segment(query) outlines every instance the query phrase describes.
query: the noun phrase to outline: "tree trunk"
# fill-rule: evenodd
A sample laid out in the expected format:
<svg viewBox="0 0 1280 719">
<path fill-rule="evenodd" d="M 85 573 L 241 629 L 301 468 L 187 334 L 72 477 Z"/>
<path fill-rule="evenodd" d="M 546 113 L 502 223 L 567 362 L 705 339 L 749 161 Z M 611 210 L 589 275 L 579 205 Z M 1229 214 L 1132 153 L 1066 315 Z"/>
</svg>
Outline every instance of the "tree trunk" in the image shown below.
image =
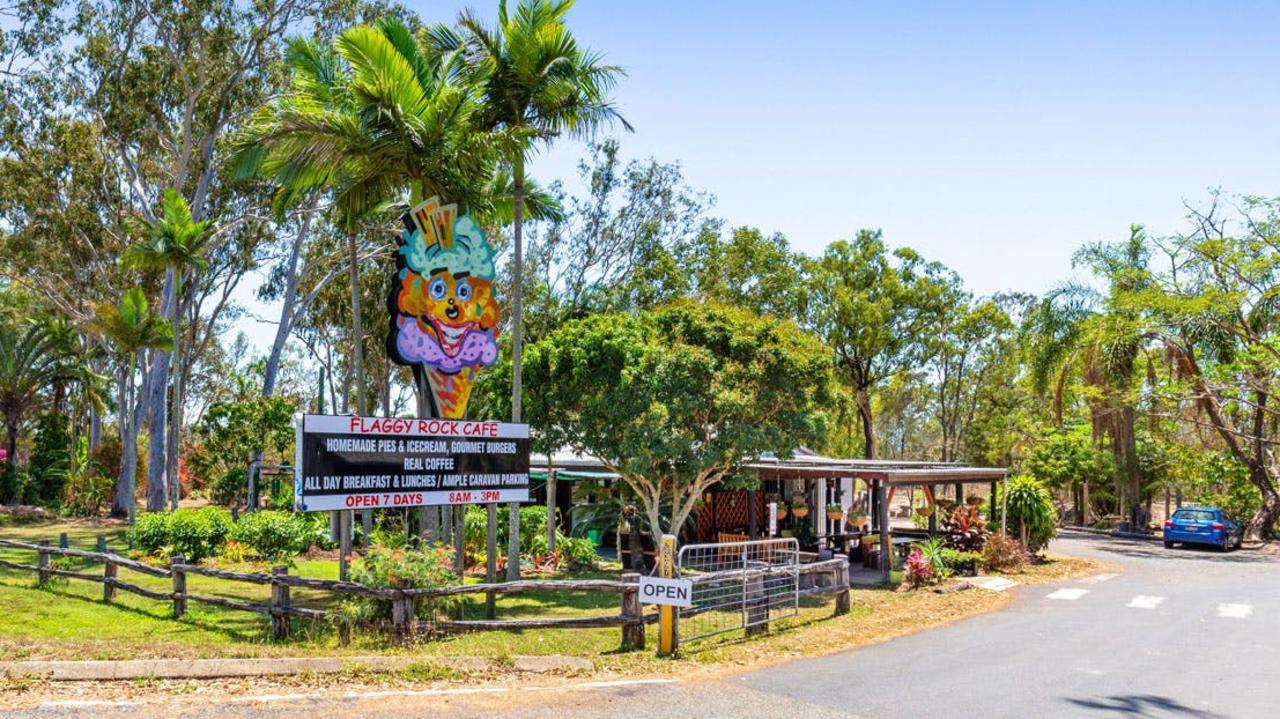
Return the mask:
<svg viewBox="0 0 1280 719">
<path fill-rule="evenodd" d="M 513 274 L 512 321 L 512 423 L 522 422 L 522 362 L 523 340 L 522 315 L 523 311 L 523 246 L 522 235 L 524 176 L 523 154 L 518 151 L 513 164 Z M 519 503 L 508 503 L 509 531 L 507 573 L 508 582 L 520 579 L 519 512 Z M 552 517 L 548 515 L 548 525 L 552 524 Z M 555 449 L 549 448 L 548 453 Z"/>
<path fill-rule="evenodd" d="M 120 473 L 115 504 L 116 510 L 128 517 L 130 526 L 134 523 L 136 511 L 136 499 L 135 482 L 137 471 L 137 443 L 138 413 L 133 406 L 133 396 L 134 354 L 131 354 L 127 363 L 126 374 L 122 383 L 119 417 L 122 444 Z"/>
<path fill-rule="evenodd" d="M 363 351 L 363 338 L 358 257 L 355 228 L 347 229 L 352 305 L 352 339 L 354 367 L 352 376 L 356 386 L 357 406 L 357 414 L 363 416 L 367 413 L 368 407 L 366 401 L 366 380 L 364 372 Z"/>
<path fill-rule="evenodd" d="M 875 459 L 875 443 L 873 421 L 868 388 L 858 390 L 857 404 L 864 437 L 864 459 Z"/>
<path fill-rule="evenodd" d="M 171 352 L 152 349 L 154 360 L 146 381 L 148 415 L 147 422 L 149 433 L 147 504 L 148 511 L 164 511 L 166 502 L 166 430 L 168 422 L 168 390 L 170 375 Z M 171 266 L 166 270 L 163 293 L 163 315 L 167 320 L 174 321 L 176 312 L 176 274 Z"/>
<path fill-rule="evenodd" d="M 1245 529 L 1245 538 L 1250 542 L 1262 541 L 1271 537 L 1274 533 L 1274 526 L 1280 518 L 1280 495 L 1268 476 L 1264 467 L 1256 463 L 1250 470 L 1250 479 L 1261 491 L 1263 500 L 1261 505 L 1247 523 Z"/>
<path fill-rule="evenodd" d="M 166 469 L 166 485 L 171 512 L 177 510 L 180 497 L 179 467 L 181 459 L 180 450 L 181 433 L 184 415 L 183 408 L 185 382 L 184 378 L 183 335 L 183 314 L 181 298 L 182 283 L 180 273 L 175 288 L 178 309 L 174 325 L 174 334 L 175 338 L 172 367 L 173 385 L 167 432 L 167 444 L 166 455 L 169 459 Z"/>
<path fill-rule="evenodd" d="M 7 458 L 5 469 L 9 476 L 9 480 L 13 482 L 10 497 L 6 498 L 10 504 L 17 505 L 21 498 L 21 489 L 18 483 L 17 472 L 17 460 L 16 449 L 19 430 L 19 425 L 16 414 L 6 421 L 6 444 Z"/>
<path fill-rule="evenodd" d="M 280 361 L 289 336 L 297 319 L 295 309 L 297 294 L 297 270 L 302 246 L 308 234 L 314 203 L 303 216 L 290 251 L 289 270 L 286 276 L 286 283 L 277 330 L 264 372 L 262 397 L 272 396 L 277 378 Z"/>
</svg>

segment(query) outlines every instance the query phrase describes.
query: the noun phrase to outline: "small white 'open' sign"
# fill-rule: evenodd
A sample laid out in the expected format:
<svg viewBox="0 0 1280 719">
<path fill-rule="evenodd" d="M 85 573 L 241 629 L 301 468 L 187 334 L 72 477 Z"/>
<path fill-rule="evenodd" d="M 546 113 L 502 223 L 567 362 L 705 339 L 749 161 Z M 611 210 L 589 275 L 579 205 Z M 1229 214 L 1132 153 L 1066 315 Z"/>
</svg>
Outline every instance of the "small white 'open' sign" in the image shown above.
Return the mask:
<svg viewBox="0 0 1280 719">
<path fill-rule="evenodd" d="M 640 581 L 640 595 L 641 603 L 683 607 L 688 608 L 692 607 L 692 581 L 685 579 L 673 579 L 645 576 L 641 576 Z"/>
</svg>

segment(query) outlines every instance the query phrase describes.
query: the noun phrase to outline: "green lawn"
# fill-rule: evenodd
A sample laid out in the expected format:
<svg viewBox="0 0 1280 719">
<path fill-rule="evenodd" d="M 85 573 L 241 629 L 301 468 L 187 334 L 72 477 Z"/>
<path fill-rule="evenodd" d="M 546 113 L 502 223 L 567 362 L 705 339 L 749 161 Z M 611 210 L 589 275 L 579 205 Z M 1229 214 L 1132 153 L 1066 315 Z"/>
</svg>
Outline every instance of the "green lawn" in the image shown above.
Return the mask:
<svg viewBox="0 0 1280 719">
<path fill-rule="evenodd" d="M 351 646 L 340 647 L 336 630 L 330 623 L 295 619 L 289 640 L 273 642 L 267 617 L 189 602 L 185 617 L 173 620 L 171 603 L 152 600 L 119 590 L 111 603 L 102 602 L 102 585 L 77 579 L 59 580 L 38 588 L 34 573 L 0 568 L 0 644 L 0 659 L 272 656 L 276 655 L 396 653 L 410 651 L 417 654 L 504 656 L 519 654 L 571 654 L 590 657 L 616 653 L 620 646 L 621 628 L 548 630 L 517 632 L 476 632 L 417 643 L 411 647 L 390 646 L 386 637 L 373 630 L 356 628 Z M 612 593 L 534 592 L 497 597 L 498 619 L 618 614 L 620 610 L 620 596 Z M 0 527 L 0 538 L 31 542 L 47 539 L 56 545 L 59 532 L 67 531 L 72 548 L 94 550 L 98 534 L 106 535 L 109 547 L 122 552 L 125 545 L 121 527 L 46 523 Z M 187 579 L 188 592 L 268 604 L 270 587 L 191 575 Z M 292 574 L 327 579 L 337 579 L 336 561 L 299 560 L 290 570 Z M 336 599 L 327 593 L 294 588 L 290 597 L 295 605 L 329 609 Z M 170 591 L 170 579 L 152 577 L 120 568 L 118 578 L 155 591 Z M 484 618 L 484 595 L 466 596 L 461 612 L 464 619 Z M 0 558 L 35 565 L 34 551 L 0 547 Z M 103 566 L 94 561 L 59 559 L 64 568 L 97 574 Z M 573 578 L 616 578 L 617 572 L 600 571 Z M 239 571 L 268 571 L 267 566 L 237 567 Z"/>
</svg>

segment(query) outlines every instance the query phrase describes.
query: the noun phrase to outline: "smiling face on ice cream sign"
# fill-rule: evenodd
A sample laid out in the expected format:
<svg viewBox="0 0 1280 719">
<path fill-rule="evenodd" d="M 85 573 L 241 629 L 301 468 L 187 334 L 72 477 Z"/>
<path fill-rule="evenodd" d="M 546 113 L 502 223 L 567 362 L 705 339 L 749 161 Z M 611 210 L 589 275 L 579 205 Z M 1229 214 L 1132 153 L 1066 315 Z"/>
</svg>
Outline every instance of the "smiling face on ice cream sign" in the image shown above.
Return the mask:
<svg viewBox="0 0 1280 719">
<path fill-rule="evenodd" d="M 392 360 L 424 372 L 430 384 L 434 414 L 444 418 L 463 419 L 477 370 L 496 361 L 499 308 L 493 295 L 494 253 L 479 226 L 466 214 L 459 216 L 455 204 L 444 205 L 434 197 L 416 206 L 404 216 L 405 228 L 397 252 L 397 269 L 388 302 L 391 318 L 387 349 Z"/>
</svg>

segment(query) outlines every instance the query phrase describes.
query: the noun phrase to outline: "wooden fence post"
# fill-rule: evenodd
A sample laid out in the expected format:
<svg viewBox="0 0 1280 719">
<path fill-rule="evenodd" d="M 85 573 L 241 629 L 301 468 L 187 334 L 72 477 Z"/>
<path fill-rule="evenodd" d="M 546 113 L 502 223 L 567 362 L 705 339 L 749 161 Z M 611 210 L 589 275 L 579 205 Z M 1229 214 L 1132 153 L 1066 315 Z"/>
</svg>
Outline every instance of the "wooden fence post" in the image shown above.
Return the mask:
<svg viewBox="0 0 1280 719">
<path fill-rule="evenodd" d="M 38 550 L 38 584 L 41 586 L 46 585 L 49 581 L 50 576 L 47 570 L 49 562 L 49 553 L 47 549 L 50 545 L 50 540 L 41 540 L 39 543 L 41 549 Z"/>
<path fill-rule="evenodd" d="M 59 536 L 59 547 L 63 549 L 69 549 L 69 538 L 67 532 L 62 532 Z"/>
<path fill-rule="evenodd" d="M 838 616 L 846 614 L 850 611 L 850 585 L 849 566 L 847 560 L 839 565 L 835 573 L 837 585 L 839 591 L 836 596 L 835 609 L 834 614 Z"/>
<path fill-rule="evenodd" d="M 112 582 L 117 576 L 117 565 L 112 559 L 108 558 L 104 560 L 104 564 L 103 601 L 110 602 L 114 599 L 115 587 Z"/>
<path fill-rule="evenodd" d="M 622 632 L 622 649 L 643 649 L 645 645 L 645 627 L 640 599 L 639 588 L 640 574 L 628 572 L 622 575 L 621 580 L 624 584 L 633 585 L 635 589 L 624 589 L 621 595 L 621 614 L 632 621 L 623 625 Z"/>
<path fill-rule="evenodd" d="M 403 640 L 412 632 L 414 621 L 414 602 L 413 598 L 405 596 L 398 591 L 392 601 L 392 615 L 393 631 L 397 640 Z M 402 589 L 408 586 L 407 580 L 397 579 L 393 588 Z"/>
<path fill-rule="evenodd" d="M 186 574 L 177 567 L 185 562 L 185 558 L 180 555 L 171 556 L 170 568 L 172 580 L 174 618 L 180 618 L 186 613 Z"/>
<path fill-rule="evenodd" d="M 271 618 L 273 638 L 277 640 L 286 638 L 289 627 L 289 616 L 280 610 L 287 609 L 290 605 L 290 589 L 288 585 L 282 583 L 278 578 L 288 574 L 288 566 L 275 566 L 272 570 L 273 579 L 272 584 L 272 610 Z"/>
<path fill-rule="evenodd" d="M 746 610 L 748 625 L 745 629 L 745 635 L 750 636 L 767 633 L 768 629 L 768 608 L 763 575 L 754 575 L 746 578 L 744 584 L 744 602 Z M 747 563 L 746 567 L 751 567 L 752 563 Z"/>
<path fill-rule="evenodd" d="M 97 535 L 97 552 L 106 554 L 107 548 L 106 539 L 104 535 Z"/>
</svg>

